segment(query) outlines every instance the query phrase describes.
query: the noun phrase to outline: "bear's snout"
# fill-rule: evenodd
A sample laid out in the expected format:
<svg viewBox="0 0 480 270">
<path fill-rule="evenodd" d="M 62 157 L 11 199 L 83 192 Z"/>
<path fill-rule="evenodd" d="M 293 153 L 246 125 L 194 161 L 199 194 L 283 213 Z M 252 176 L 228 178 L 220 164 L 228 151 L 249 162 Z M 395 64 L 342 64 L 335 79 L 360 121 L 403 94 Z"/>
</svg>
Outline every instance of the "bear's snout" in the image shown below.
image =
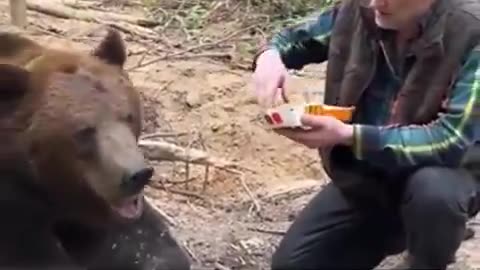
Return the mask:
<svg viewBox="0 0 480 270">
<path fill-rule="evenodd" d="M 144 167 L 144 168 L 125 174 L 122 179 L 122 184 L 125 189 L 126 193 L 133 194 L 138 193 L 145 187 L 151 179 L 155 170 L 151 167 Z"/>
</svg>

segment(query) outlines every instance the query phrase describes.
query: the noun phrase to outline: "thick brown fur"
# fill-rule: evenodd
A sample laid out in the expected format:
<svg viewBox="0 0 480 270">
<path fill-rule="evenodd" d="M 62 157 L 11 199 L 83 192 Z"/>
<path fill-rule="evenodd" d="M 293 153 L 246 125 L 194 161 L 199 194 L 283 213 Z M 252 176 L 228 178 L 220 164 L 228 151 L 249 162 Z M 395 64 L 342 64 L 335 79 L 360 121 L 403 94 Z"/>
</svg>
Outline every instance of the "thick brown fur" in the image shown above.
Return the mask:
<svg viewBox="0 0 480 270">
<path fill-rule="evenodd" d="M 0 91 L 5 88 L 4 92 L 15 90 L 22 95 L 26 86 L 30 89 L 22 98 L 21 102 L 12 114 L 7 114 L 8 119 L 2 119 L 0 130 L 14 126 L 19 133 L 15 134 L 22 148 L 21 151 L 29 154 L 36 163 L 42 164 L 37 172 L 41 183 L 54 195 L 68 194 L 65 198 L 61 198 L 63 205 L 69 205 L 71 211 L 85 211 L 90 215 L 98 211 L 98 217 L 105 217 L 110 210 L 102 208 L 102 202 L 92 194 L 83 189 L 87 188 L 81 179 L 76 179 L 77 175 L 67 175 L 73 171 L 67 166 L 75 162 L 67 158 L 76 158 L 72 155 L 67 155 L 70 144 L 64 140 L 71 138 L 72 125 L 64 119 L 66 113 L 79 119 L 88 118 L 93 121 L 98 109 L 105 106 L 112 106 L 111 110 L 116 110 L 119 114 L 124 114 L 125 118 L 130 118 L 132 129 L 138 138 L 141 128 L 141 121 L 140 101 L 137 93 L 125 73 L 120 69 L 125 59 L 123 44 L 117 32 L 110 31 L 93 55 L 84 54 L 77 52 L 50 50 L 22 37 L 5 35 L 0 36 L 0 64 L 7 64 L 27 69 L 30 73 L 29 77 L 17 82 L 6 82 L 0 81 Z M 64 89 L 60 83 L 51 82 L 57 80 L 76 81 L 74 89 Z M 41 145 L 46 141 L 38 136 L 56 137 L 48 140 L 58 145 Z M 117 62 L 115 66 L 105 64 L 102 60 L 103 55 L 110 58 L 112 62 Z M 10 74 L 2 80 L 14 79 L 19 74 Z M 14 83 L 30 83 L 19 87 Z M 63 173 L 58 164 L 65 164 Z M 71 91 L 77 91 L 80 95 L 72 95 Z M 69 179 L 68 185 L 64 184 L 65 179 Z M 0 75 L 3 69 L 0 65 Z M 76 193 L 81 197 L 75 198 Z M 48 88 L 47 84 L 54 85 Z M 92 203 L 92 208 L 87 206 Z M 84 103 L 80 107 L 79 102 Z M 71 201 L 70 205 L 67 200 Z"/>
<path fill-rule="evenodd" d="M 125 44 L 117 31 L 109 30 L 103 41 L 90 53 L 67 50 L 50 49 L 22 36 L 0 32 L 0 139 L 4 145 L 0 146 L 0 210 L 4 215 L 0 224 L 0 267 L 33 267 L 37 269 L 56 267 L 63 269 L 121 269 L 185 269 L 189 269 L 188 259 L 169 233 L 161 217 L 145 201 L 145 210 L 140 218 L 129 222 L 121 222 L 111 205 L 126 196 L 120 187 L 116 188 L 119 180 L 111 180 L 117 175 L 114 168 L 101 169 L 98 141 L 92 140 L 95 129 L 119 128 L 123 133 L 132 133 L 131 148 L 140 134 L 142 119 L 142 106 L 139 95 L 123 68 L 126 58 Z"/>
</svg>

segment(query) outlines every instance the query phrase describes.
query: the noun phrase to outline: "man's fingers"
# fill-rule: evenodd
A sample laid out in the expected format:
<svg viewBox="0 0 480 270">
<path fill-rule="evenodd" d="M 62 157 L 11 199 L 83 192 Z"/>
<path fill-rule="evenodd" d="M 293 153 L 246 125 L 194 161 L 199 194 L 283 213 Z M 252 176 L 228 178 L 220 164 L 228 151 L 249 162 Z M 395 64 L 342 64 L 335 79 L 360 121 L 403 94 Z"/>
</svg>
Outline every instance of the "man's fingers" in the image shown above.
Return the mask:
<svg viewBox="0 0 480 270">
<path fill-rule="evenodd" d="M 265 108 L 269 108 L 271 107 L 273 102 L 272 95 L 271 91 L 269 87 L 265 85 L 261 85 L 257 91 L 257 98 L 260 106 L 261 106 Z"/>
<path fill-rule="evenodd" d="M 281 129 L 276 129 L 273 131 L 280 135 L 295 141 L 297 142 L 301 141 L 301 139 L 302 135 L 297 131 L 293 129 L 287 128 L 279 128 Z"/>
<path fill-rule="evenodd" d="M 274 132 L 279 134 L 280 135 L 289 137 L 293 137 L 295 134 L 295 130 L 290 128 L 277 128 L 273 130 Z"/>
<path fill-rule="evenodd" d="M 334 117 L 330 116 L 313 115 L 307 114 L 303 114 L 301 117 L 300 122 L 301 120 L 302 125 L 318 129 L 329 128 L 327 127 L 331 124 Z"/>
<path fill-rule="evenodd" d="M 278 88 L 278 84 L 273 84 L 269 85 L 266 92 L 268 101 L 269 101 L 269 106 L 272 107 L 278 106 L 282 104 L 283 102 L 283 100 L 281 96 L 281 90 L 282 89 Z"/>
<path fill-rule="evenodd" d="M 272 96 L 273 106 L 277 106 L 288 102 L 288 101 L 285 94 L 286 78 L 287 79 L 285 75 L 281 75 L 273 82 L 275 82 L 271 89 Z"/>
<path fill-rule="evenodd" d="M 266 107 L 272 107 L 280 105 L 286 102 L 286 98 L 283 90 L 285 86 L 285 76 L 283 75 L 281 70 L 269 69 L 271 70 L 265 70 L 256 72 L 253 77 L 254 81 L 255 93 L 257 97 L 258 102 L 261 106 Z"/>
<path fill-rule="evenodd" d="M 311 149 L 316 148 L 316 145 L 319 141 L 318 134 L 308 131 L 297 129 L 290 129 L 284 128 L 286 129 L 276 129 L 275 132 L 295 142 L 303 145 Z"/>
<path fill-rule="evenodd" d="M 300 119 L 302 124 L 302 125 L 310 127 L 319 128 L 325 127 L 324 126 L 324 118 L 323 116 L 319 116 L 307 114 L 303 114 Z"/>
<path fill-rule="evenodd" d="M 289 138 L 296 141 L 311 140 L 313 135 L 311 131 L 301 129 L 283 128 L 273 130 L 277 133 L 281 135 Z"/>
<path fill-rule="evenodd" d="M 274 94 L 272 106 L 278 106 L 283 104 L 286 103 L 285 99 L 283 98 L 284 94 L 283 93 L 283 89 L 279 88 L 278 88 L 274 90 Z"/>
<path fill-rule="evenodd" d="M 287 84 L 288 76 L 284 75 L 285 76 L 281 76 L 278 87 L 279 88 L 278 90 L 279 98 L 283 103 L 287 103 L 289 102 L 286 94 L 286 90 Z"/>
</svg>

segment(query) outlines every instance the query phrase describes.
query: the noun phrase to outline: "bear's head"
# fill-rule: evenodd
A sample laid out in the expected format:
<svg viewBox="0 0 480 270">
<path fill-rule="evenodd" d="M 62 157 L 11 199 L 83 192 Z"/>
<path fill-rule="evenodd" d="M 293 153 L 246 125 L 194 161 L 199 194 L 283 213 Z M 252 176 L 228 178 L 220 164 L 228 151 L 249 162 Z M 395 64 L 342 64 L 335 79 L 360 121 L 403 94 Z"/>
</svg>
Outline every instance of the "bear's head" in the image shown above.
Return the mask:
<svg viewBox="0 0 480 270">
<path fill-rule="evenodd" d="M 78 52 L 72 49 L 51 49 L 41 46 L 27 38 L 9 35 L 0 35 L 0 47 L 4 53 L 0 52 L 0 132 L 14 134 L 9 141 L 16 146 L 14 152 L 23 153 L 32 172 L 35 185 L 44 191 L 52 205 L 62 213 L 68 212 L 71 217 L 103 223 L 106 218 L 119 218 L 123 220 L 134 220 L 142 214 L 143 189 L 152 177 L 153 170 L 147 163 L 137 143 L 142 127 L 142 106 L 140 96 L 123 68 L 126 58 L 126 50 L 120 34 L 110 29 L 102 42 L 90 53 Z"/>
</svg>

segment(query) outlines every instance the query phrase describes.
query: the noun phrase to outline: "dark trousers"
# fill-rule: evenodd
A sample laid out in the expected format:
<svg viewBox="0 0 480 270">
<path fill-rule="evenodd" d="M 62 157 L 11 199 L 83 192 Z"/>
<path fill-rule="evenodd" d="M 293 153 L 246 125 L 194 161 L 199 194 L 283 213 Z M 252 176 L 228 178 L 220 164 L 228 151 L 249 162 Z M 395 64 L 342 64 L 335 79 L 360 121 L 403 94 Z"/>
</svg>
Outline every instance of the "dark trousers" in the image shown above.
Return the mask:
<svg viewBox="0 0 480 270">
<path fill-rule="evenodd" d="M 478 184 L 468 172 L 444 168 L 423 168 L 405 177 L 402 184 L 389 195 L 394 203 L 390 207 L 360 206 L 343 194 L 334 184 L 330 183 L 321 190 L 300 213 L 280 244 L 273 257 L 272 270 L 317 269 L 373 269 L 388 255 L 399 253 L 406 249 L 413 258 L 412 269 L 443 269 L 454 260 L 455 254 L 463 239 L 468 219 L 476 215 L 480 206 L 480 189 Z M 385 179 L 386 182 L 394 179 Z"/>
</svg>

